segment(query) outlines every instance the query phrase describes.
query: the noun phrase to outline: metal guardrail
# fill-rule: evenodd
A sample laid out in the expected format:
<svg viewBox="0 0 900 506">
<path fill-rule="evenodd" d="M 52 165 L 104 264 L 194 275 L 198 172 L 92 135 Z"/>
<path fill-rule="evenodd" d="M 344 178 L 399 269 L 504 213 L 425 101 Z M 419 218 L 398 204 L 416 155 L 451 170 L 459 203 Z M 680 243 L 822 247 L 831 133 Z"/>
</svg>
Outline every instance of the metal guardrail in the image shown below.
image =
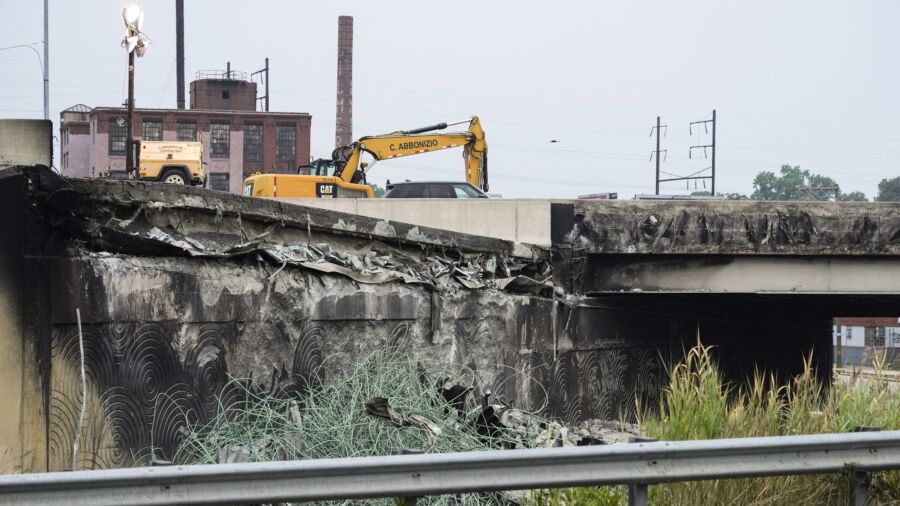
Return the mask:
<svg viewBox="0 0 900 506">
<path fill-rule="evenodd" d="M 854 497 L 865 501 L 865 472 L 900 468 L 900 431 L 648 443 L 562 448 L 411 455 L 281 462 L 156 467 L 0 476 L 0 504 L 61 505 L 127 505 L 230 504 L 395 497 L 414 497 L 471 492 L 622 484 L 643 485 L 656 483 L 839 472 L 851 468 L 856 474 Z"/>
</svg>

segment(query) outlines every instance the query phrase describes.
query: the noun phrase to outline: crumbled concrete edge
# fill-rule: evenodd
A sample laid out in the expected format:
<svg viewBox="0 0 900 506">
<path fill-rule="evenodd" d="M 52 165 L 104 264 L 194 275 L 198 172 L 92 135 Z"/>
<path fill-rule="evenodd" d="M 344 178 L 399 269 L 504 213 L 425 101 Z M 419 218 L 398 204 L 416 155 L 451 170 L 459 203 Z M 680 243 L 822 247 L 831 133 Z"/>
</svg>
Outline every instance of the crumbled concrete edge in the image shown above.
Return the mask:
<svg viewBox="0 0 900 506">
<path fill-rule="evenodd" d="M 565 240 L 574 248 L 588 253 L 627 254 L 765 254 L 900 255 L 900 203 L 786 202 L 693 201 L 689 202 L 602 202 L 578 201 L 573 205 L 574 225 Z"/>
<path fill-rule="evenodd" d="M 526 244 L 379 219 L 267 199 L 241 196 L 202 188 L 133 181 L 97 179 L 68 179 L 70 187 L 85 198 L 99 202 L 118 204 L 127 204 L 135 202 L 157 202 L 166 207 L 190 209 L 200 212 L 239 215 L 257 220 L 282 223 L 286 226 L 309 227 L 313 230 L 326 231 L 360 237 L 374 238 L 399 244 L 411 243 L 440 247 L 451 247 L 466 251 L 481 252 L 490 251 L 530 259 L 546 259 L 549 255 L 547 248 Z"/>
<path fill-rule="evenodd" d="M 420 227 L 267 200 L 241 197 L 209 190 L 172 185 L 110 180 L 67 180 L 45 170 L 26 168 L 28 195 L 46 219 L 80 242 L 66 245 L 71 249 L 155 256 L 183 256 L 220 259 L 254 257 L 282 268 L 289 266 L 343 276 L 365 284 L 396 282 L 421 285 L 433 290 L 494 288 L 511 292 L 553 296 L 547 250 L 500 240 Z"/>
</svg>

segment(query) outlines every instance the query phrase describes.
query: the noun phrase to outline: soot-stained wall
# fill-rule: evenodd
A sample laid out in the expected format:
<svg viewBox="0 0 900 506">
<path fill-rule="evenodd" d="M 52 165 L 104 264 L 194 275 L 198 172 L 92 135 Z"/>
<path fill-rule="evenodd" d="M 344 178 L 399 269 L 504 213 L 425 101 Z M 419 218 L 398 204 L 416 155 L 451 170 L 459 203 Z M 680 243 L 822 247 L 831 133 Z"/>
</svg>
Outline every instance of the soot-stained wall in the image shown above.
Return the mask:
<svg viewBox="0 0 900 506">
<path fill-rule="evenodd" d="M 208 420 L 214 414 L 217 397 L 240 402 L 235 392 L 223 390 L 229 376 L 246 379 L 255 389 L 287 395 L 316 381 L 328 381 L 328 373 L 383 346 L 397 346 L 415 355 L 425 363 L 459 363 L 477 371 L 477 390 L 525 409 L 536 410 L 573 424 L 588 418 L 613 419 L 634 414 L 636 399 L 656 400 L 662 378 L 661 360 L 669 351 L 671 335 L 646 340 L 646 327 L 612 324 L 633 316 L 609 309 L 571 306 L 552 300 L 498 292 L 460 290 L 440 294 L 437 305 L 428 289 L 405 285 L 361 285 L 340 277 L 287 268 L 275 274 L 265 264 L 243 261 L 216 261 L 182 258 L 144 258 L 92 253 L 42 261 L 50 292 L 49 326 L 32 330 L 38 340 L 49 339 L 48 345 L 34 347 L 45 352 L 47 423 L 46 469 L 57 470 L 71 467 L 71 447 L 80 407 L 80 358 L 75 308 L 82 313 L 86 373 L 88 380 L 88 411 L 76 467 L 89 469 L 147 464 L 155 447 L 157 458 L 171 458 L 188 425 Z M 660 319 L 656 324 L 664 335 L 667 323 Z"/>
<path fill-rule="evenodd" d="M 474 370 L 476 394 L 492 393 L 493 399 L 575 424 L 588 418 L 632 418 L 638 406 L 654 406 L 665 381 L 665 364 L 701 338 L 719 345 L 721 359 L 737 377 L 776 357 L 775 365 L 791 372 L 809 345 L 817 345 L 822 321 L 780 316 L 774 327 L 757 313 L 711 299 L 667 300 L 641 295 L 630 297 L 585 297 L 566 293 L 565 275 L 579 266 L 554 238 L 554 277 L 564 282 L 549 285 L 545 250 L 520 244 L 188 188 L 130 182 L 64 181 L 46 171 L 31 171 L 12 186 L 23 194 L 24 224 L 14 235 L 24 253 L 9 265 L 21 265 L 21 300 L 12 304 L 22 328 L 4 333 L 3 347 L 21 350 L 22 386 L 9 404 L 19 407 L 20 452 L 12 459 L 24 471 L 60 470 L 72 467 L 72 447 L 81 405 L 79 336 L 75 315 L 80 310 L 87 382 L 87 415 L 75 469 L 147 464 L 154 457 L 169 460 L 189 425 L 210 419 L 216 398 L 241 402 L 238 392 L 226 389 L 228 377 L 240 378 L 253 389 L 287 396 L 318 381 L 329 381 L 335 371 L 383 346 L 397 346 L 424 363 L 456 363 Z M 317 260 L 288 254 L 314 250 L 323 255 Z M 389 258 L 376 269 L 370 259 Z"/>
</svg>

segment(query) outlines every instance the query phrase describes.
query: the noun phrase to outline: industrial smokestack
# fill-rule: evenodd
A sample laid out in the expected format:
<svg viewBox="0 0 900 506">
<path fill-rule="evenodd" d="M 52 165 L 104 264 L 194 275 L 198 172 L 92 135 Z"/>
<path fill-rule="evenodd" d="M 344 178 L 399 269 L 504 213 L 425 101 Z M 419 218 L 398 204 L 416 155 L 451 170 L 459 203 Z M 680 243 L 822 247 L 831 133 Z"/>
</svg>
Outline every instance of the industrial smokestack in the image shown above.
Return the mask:
<svg viewBox="0 0 900 506">
<path fill-rule="evenodd" d="M 177 109 L 185 109 L 185 87 L 184 64 L 184 0 L 176 0 L 176 49 L 177 71 Z"/>
<path fill-rule="evenodd" d="M 338 29 L 337 95 L 336 126 L 335 132 L 336 138 L 336 147 L 346 146 L 352 142 L 352 67 L 353 45 L 353 16 L 339 16 Z"/>
</svg>

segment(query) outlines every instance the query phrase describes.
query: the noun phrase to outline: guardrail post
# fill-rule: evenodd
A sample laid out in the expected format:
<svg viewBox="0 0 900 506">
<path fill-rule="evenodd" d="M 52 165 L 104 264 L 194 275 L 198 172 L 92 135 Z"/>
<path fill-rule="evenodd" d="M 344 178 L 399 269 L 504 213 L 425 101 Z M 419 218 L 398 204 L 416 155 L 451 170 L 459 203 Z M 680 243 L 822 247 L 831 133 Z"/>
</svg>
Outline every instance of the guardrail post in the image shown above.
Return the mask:
<svg viewBox="0 0 900 506">
<path fill-rule="evenodd" d="M 628 506 L 648 506 L 648 484 L 634 484 L 629 486 Z"/>
<path fill-rule="evenodd" d="M 648 506 L 649 497 L 648 490 L 648 485 L 644 483 L 629 484 L 628 501 L 628 506 Z M 658 438 L 650 438 L 635 436 L 630 436 L 627 443 L 657 442 Z"/>
<path fill-rule="evenodd" d="M 863 471 L 853 471 L 851 477 L 851 506 L 866 506 L 868 495 L 869 477 L 867 472 Z"/>
<path fill-rule="evenodd" d="M 869 479 L 869 473 L 861 470 L 851 470 L 851 506 L 866 506 L 868 497 Z M 853 429 L 853 432 L 877 432 L 881 431 L 881 427 L 871 426 L 858 426 Z"/>
<path fill-rule="evenodd" d="M 396 506 L 417 506 L 417 504 L 419 497 L 415 496 L 410 496 L 408 497 L 400 497 L 396 499 Z M 404 448 L 399 451 L 399 455 L 410 455 L 423 454 L 425 451 L 418 449 L 412 449 Z"/>
</svg>

